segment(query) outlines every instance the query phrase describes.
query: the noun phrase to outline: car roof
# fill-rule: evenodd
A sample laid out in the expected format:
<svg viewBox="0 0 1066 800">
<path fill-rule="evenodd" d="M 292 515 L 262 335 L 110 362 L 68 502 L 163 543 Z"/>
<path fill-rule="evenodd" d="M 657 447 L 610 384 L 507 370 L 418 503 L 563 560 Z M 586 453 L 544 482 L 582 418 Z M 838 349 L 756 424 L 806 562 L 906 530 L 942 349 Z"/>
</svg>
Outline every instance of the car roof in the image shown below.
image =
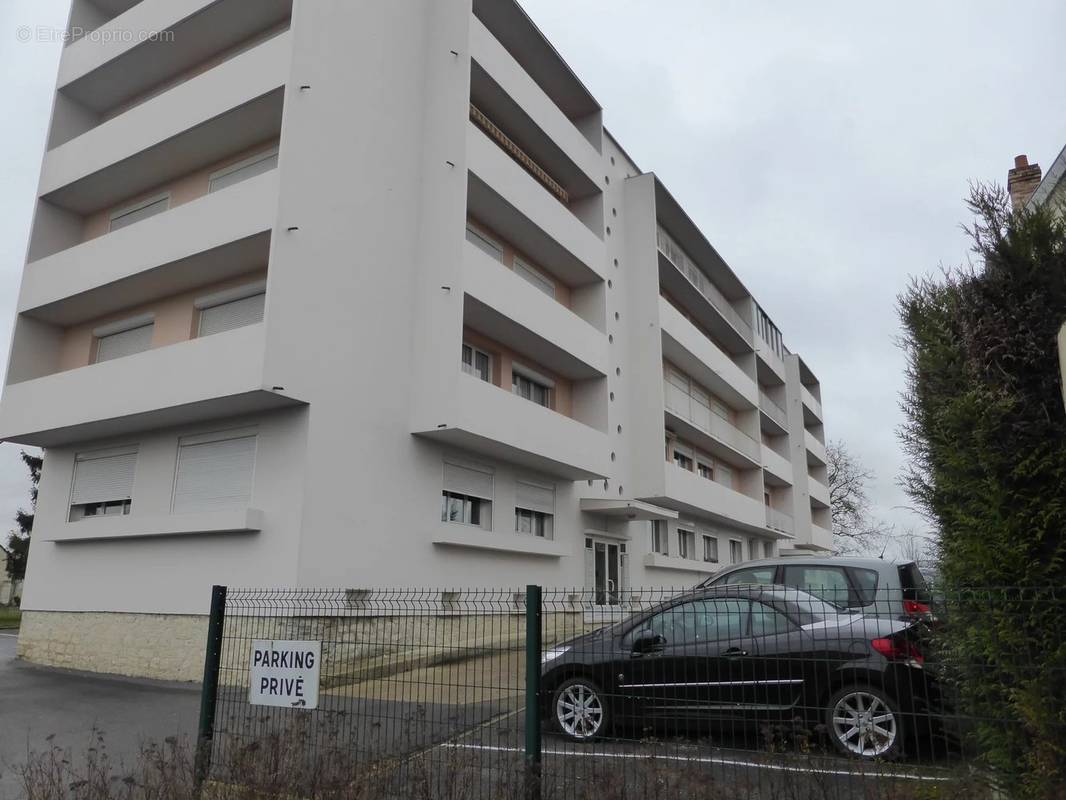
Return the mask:
<svg viewBox="0 0 1066 800">
<path fill-rule="evenodd" d="M 764 566 L 817 564 L 831 566 L 858 567 L 878 570 L 887 567 L 896 567 L 911 563 L 910 561 L 898 561 L 868 557 L 826 556 L 811 555 L 809 556 L 782 556 L 745 561 L 734 566 L 737 569 Z"/>
</svg>

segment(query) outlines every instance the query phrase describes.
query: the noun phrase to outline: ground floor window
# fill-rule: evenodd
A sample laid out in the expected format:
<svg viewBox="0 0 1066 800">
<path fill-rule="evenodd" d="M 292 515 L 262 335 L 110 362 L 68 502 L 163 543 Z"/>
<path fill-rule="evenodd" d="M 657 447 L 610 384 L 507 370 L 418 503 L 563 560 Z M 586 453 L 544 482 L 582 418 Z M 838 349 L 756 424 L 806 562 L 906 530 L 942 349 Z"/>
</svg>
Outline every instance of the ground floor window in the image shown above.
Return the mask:
<svg viewBox="0 0 1066 800">
<path fill-rule="evenodd" d="M 718 543 L 716 537 L 705 535 L 703 537 L 703 561 L 710 563 L 718 563 Z"/>
<path fill-rule="evenodd" d="M 695 532 L 683 529 L 678 529 L 678 557 L 685 559 L 695 559 Z"/>
<path fill-rule="evenodd" d="M 651 552 L 663 555 L 668 555 L 668 535 L 667 522 L 662 520 L 658 520 L 651 523 Z"/>
<path fill-rule="evenodd" d="M 743 557 L 742 542 L 737 540 L 730 540 L 729 544 L 730 550 L 730 561 L 734 564 L 739 563 L 743 561 Z"/>
<path fill-rule="evenodd" d="M 774 546 L 773 542 L 768 541 L 763 543 L 763 558 L 772 558 L 774 555 Z"/>
<path fill-rule="evenodd" d="M 552 529 L 552 515 L 544 512 L 520 508 L 515 509 L 515 530 L 519 533 L 532 535 L 543 538 L 551 538 Z"/>
</svg>

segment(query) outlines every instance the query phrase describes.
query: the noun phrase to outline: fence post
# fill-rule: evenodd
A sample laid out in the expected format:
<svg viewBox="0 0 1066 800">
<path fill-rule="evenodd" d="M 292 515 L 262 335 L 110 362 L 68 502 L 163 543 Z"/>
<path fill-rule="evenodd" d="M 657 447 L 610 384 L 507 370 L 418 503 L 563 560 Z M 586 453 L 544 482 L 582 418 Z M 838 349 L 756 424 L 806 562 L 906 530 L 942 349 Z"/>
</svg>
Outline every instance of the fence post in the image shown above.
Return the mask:
<svg viewBox="0 0 1066 800">
<path fill-rule="evenodd" d="M 214 585 L 212 590 L 201 698 L 201 702 L 194 771 L 194 779 L 199 788 L 209 773 L 213 737 L 225 614 L 226 586 Z"/>
<path fill-rule="evenodd" d="M 540 701 L 541 687 L 542 619 L 542 594 L 540 585 L 526 585 L 526 691 L 525 714 L 525 800 L 540 800 L 541 794 L 541 706 Z"/>
</svg>

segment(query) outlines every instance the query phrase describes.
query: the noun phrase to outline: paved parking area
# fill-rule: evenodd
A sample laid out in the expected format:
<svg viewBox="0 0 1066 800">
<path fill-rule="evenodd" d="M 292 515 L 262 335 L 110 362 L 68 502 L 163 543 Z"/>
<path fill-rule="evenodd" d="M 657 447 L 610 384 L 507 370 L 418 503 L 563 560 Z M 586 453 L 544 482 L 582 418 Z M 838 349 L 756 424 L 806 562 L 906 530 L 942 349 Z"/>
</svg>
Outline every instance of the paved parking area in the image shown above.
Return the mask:
<svg viewBox="0 0 1066 800">
<path fill-rule="evenodd" d="M 21 796 L 17 767 L 26 761 L 28 753 L 46 751 L 52 744 L 71 751 L 76 758 L 92 742 L 94 728 L 103 732 L 108 753 L 113 761 L 130 761 L 136 756 L 142 743 L 149 739 L 158 741 L 173 735 L 194 736 L 199 714 L 199 685 L 147 681 L 69 672 L 32 666 L 15 660 L 16 638 L 10 630 L 0 633 L 0 798 Z M 46 740 L 49 735 L 55 735 L 51 744 Z"/>
</svg>

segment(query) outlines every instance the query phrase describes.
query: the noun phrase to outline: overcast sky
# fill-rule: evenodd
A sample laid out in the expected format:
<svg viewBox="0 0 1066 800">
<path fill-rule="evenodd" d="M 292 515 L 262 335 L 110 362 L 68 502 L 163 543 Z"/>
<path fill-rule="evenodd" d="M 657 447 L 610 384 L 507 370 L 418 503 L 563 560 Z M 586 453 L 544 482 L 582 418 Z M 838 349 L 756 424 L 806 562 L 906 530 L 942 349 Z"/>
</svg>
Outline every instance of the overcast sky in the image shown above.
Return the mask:
<svg viewBox="0 0 1066 800">
<path fill-rule="evenodd" d="M 605 124 L 643 170 L 657 173 L 780 327 L 791 350 L 801 353 L 821 380 L 827 435 L 844 442 L 877 476 L 872 492 L 882 516 L 903 526 L 913 521 L 895 481 L 904 463 L 896 438 L 902 378 L 895 299 L 910 277 L 965 260 L 968 246 L 958 224 L 966 219 L 963 201 L 970 180 L 1003 182 L 1014 155 L 1024 153 L 1047 169 L 1066 141 L 1066 105 L 1060 102 L 1066 61 L 1060 33 L 1066 29 L 1066 4 L 1053 0 L 877 3 L 730 0 L 523 0 L 523 5 L 605 109 Z M 62 27 L 70 0 L 0 0 L 0 107 L 8 109 L 0 131 L 0 350 L 6 355 L 58 56 L 58 43 L 17 41 L 19 25 Z M 0 445 L 0 527 L 27 498 L 27 477 L 13 445 Z"/>
</svg>

